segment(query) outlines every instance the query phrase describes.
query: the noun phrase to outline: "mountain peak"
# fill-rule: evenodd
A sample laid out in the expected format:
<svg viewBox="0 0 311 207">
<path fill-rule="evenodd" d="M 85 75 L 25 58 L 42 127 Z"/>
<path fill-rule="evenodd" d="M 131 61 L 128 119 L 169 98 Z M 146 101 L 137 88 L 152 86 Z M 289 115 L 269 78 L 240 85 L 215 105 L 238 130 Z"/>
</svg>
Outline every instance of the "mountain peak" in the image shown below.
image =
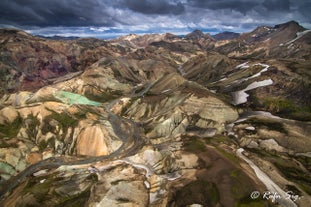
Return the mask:
<svg viewBox="0 0 311 207">
<path fill-rule="evenodd" d="M 195 30 L 192 32 L 186 35 L 187 38 L 192 39 L 199 39 L 206 36 L 205 35 L 201 30 L 195 29 L 197 30 Z"/>
<path fill-rule="evenodd" d="M 299 24 L 299 23 L 293 20 L 285 23 L 284 23 L 276 25 L 275 26 L 274 28 L 277 29 L 284 29 L 288 28 L 293 29 L 298 31 L 302 31 L 307 29 L 303 27 Z"/>
<path fill-rule="evenodd" d="M 191 34 L 204 35 L 204 34 L 201 30 L 197 29 L 195 30 L 194 31 L 189 34 Z"/>
<path fill-rule="evenodd" d="M 198 40 L 203 38 L 204 39 L 209 39 L 214 40 L 210 35 L 209 33 L 205 34 L 200 30 L 197 29 L 192 32 L 186 35 L 186 38 L 193 40 Z"/>
</svg>

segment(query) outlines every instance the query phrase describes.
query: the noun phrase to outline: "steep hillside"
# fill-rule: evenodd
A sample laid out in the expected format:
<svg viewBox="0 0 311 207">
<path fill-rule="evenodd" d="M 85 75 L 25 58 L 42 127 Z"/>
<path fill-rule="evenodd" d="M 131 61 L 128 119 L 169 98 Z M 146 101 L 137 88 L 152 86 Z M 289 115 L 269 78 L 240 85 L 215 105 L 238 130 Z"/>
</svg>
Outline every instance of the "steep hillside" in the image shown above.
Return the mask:
<svg viewBox="0 0 311 207">
<path fill-rule="evenodd" d="M 310 53 L 307 51 L 310 51 L 310 32 L 306 29 L 301 26 L 295 21 L 291 21 L 283 24 L 277 25 L 273 27 L 262 26 L 257 28 L 253 31 L 249 33 L 243 33 L 239 38 L 228 41 L 221 44 L 219 42 L 217 47 L 216 45 L 216 51 L 227 55 L 231 57 L 242 59 L 253 58 L 301 58 L 310 60 Z"/>
<path fill-rule="evenodd" d="M 22 31 L 11 29 L 1 29 L 0 32 L 1 45 L 0 54 L 1 59 L 0 62 L 1 67 L 0 72 L 0 76 L 1 82 L 0 86 L 1 94 L 8 92 L 15 92 L 19 90 L 36 90 L 43 86 L 50 84 L 50 79 L 57 78 L 70 73 L 84 70 L 89 66 L 105 56 L 110 55 L 116 56 L 120 54 L 124 54 L 127 51 L 121 47 L 115 47 L 102 40 L 92 39 L 80 39 L 69 41 L 59 41 L 46 39 L 32 36 Z"/>
</svg>

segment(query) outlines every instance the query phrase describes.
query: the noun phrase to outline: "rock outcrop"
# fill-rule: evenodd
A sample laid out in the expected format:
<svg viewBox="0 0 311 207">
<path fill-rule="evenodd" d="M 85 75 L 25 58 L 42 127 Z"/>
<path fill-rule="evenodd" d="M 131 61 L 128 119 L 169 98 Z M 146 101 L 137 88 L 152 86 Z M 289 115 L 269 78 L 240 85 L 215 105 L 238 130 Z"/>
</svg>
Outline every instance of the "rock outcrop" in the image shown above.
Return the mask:
<svg viewBox="0 0 311 207">
<path fill-rule="evenodd" d="M 104 123 L 85 126 L 81 131 L 77 137 L 77 147 L 76 145 L 78 155 L 97 156 L 109 155 L 110 154 L 115 151 L 120 147 L 122 143 L 113 132 L 112 125 L 108 122 Z"/>
</svg>

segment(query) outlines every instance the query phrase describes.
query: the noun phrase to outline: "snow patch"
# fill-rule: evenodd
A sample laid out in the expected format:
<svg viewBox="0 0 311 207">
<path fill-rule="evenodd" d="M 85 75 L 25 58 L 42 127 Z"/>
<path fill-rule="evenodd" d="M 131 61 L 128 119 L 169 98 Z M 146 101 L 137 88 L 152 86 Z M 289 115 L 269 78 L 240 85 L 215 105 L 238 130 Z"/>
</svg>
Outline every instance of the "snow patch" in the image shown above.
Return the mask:
<svg viewBox="0 0 311 207">
<path fill-rule="evenodd" d="M 225 78 L 220 79 L 219 82 L 227 80 L 226 76 Z"/>
<path fill-rule="evenodd" d="M 246 63 L 243 63 L 239 65 L 236 66 L 235 69 L 240 69 L 249 68 L 250 66 L 249 67 L 248 62 L 244 62 Z"/>
<path fill-rule="evenodd" d="M 245 69 L 251 67 L 247 64 L 249 63 L 247 62 L 240 64 L 235 67 L 234 70 L 241 69 Z M 225 78 L 221 78 L 221 79 L 211 83 L 212 84 L 213 84 L 227 80 L 227 77 L 223 77 Z M 233 81 L 236 82 L 238 81 Z"/>
<path fill-rule="evenodd" d="M 254 65 L 254 66 L 258 65 L 264 67 L 262 70 L 255 74 L 247 78 L 245 78 L 238 80 L 234 81 L 234 83 L 238 83 L 238 84 L 254 78 L 261 76 L 262 73 L 268 71 L 268 69 L 270 66 L 266 64 L 258 63 Z"/>
<path fill-rule="evenodd" d="M 247 102 L 247 97 L 250 95 L 245 92 L 259 87 L 267 86 L 273 84 L 273 81 L 271 79 L 267 79 L 267 80 L 260 81 L 256 81 L 247 86 L 245 89 L 239 91 L 233 92 L 232 93 L 232 98 L 233 98 L 232 102 L 234 105 L 238 105 Z"/>
<path fill-rule="evenodd" d="M 270 66 L 266 64 L 258 63 L 255 64 L 251 66 L 255 66 L 258 65 L 263 67 L 263 69 L 257 73 L 249 77 L 240 79 L 238 80 L 233 81 L 232 83 L 235 84 L 239 84 L 248 80 L 261 76 L 262 73 L 268 71 L 268 70 Z M 241 64 L 235 67 L 235 69 L 239 68 L 244 69 L 249 68 L 248 62 Z M 214 83 L 220 82 L 225 80 L 228 78 L 223 78 L 215 82 Z M 228 86 L 224 86 L 226 87 L 230 87 L 230 85 L 226 85 Z"/>
<path fill-rule="evenodd" d="M 286 45 L 290 45 L 291 44 L 302 37 L 306 34 L 310 32 L 311 30 L 306 30 L 302 32 L 297 32 L 296 34 L 296 38 L 295 38 L 292 40 L 284 44 Z"/>
<path fill-rule="evenodd" d="M 247 127 L 245 129 L 250 131 L 254 131 L 255 129 L 255 127 L 251 126 Z"/>
<path fill-rule="evenodd" d="M 47 173 L 49 171 L 46 169 L 38 171 L 34 173 L 33 172 L 33 176 L 35 176 L 36 177 Z"/>
<path fill-rule="evenodd" d="M 148 181 L 144 181 L 144 183 L 147 189 L 151 189 L 149 188 L 151 187 L 149 182 Z"/>
<path fill-rule="evenodd" d="M 241 115 L 239 119 L 234 122 L 235 123 L 243 122 L 244 121 L 248 119 L 249 118 L 257 116 L 263 116 L 268 117 L 274 119 L 280 119 L 287 120 L 282 118 L 281 118 L 277 116 L 272 115 L 270 112 L 262 111 L 248 111 L 250 112 L 246 112 Z"/>
<path fill-rule="evenodd" d="M 254 171 L 259 180 L 261 180 L 267 188 L 271 193 L 276 193 L 281 196 L 279 197 L 281 198 L 277 198 L 277 201 L 282 205 L 280 206 L 290 207 L 294 207 L 298 206 L 291 200 L 289 199 L 285 199 L 287 198 L 287 193 L 280 188 L 277 184 L 273 182 L 269 176 L 262 171 L 261 171 L 259 167 L 257 166 L 249 159 L 243 154 L 244 149 L 242 148 L 241 148 L 236 151 L 237 156 L 244 160 Z"/>
<path fill-rule="evenodd" d="M 254 65 L 259 65 L 265 68 L 263 69 L 258 73 L 262 73 L 266 71 L 267 71 L 270 66 L 266 64 L 261 63 L 258 63 Z"/>
<path fill-rule="evenodd" d="M 232 95 L 232 99 L 233 99 L 232 101 L 234 105 L 242 104 L 243 103 L 247 102 L 247 98 L 249 95 L 243 91 L 235 91 L 237 92 L 233 92 Z"/>
<path fill-rule="evenodd" d="M 256 81 L 247 86 L 243 91 L 246 91 L 250 90 L 260 87 L 267 86 L 273 84 L 273 81 L 271 79 L 267 79 L 267 80 L 260 81 Z"/>
<path fill-rule="evenodd" d="M 165 90 L 164 90 L 161 92 L 162 94 L 168 92 L 172 90 L 173 89 L 167 89 Z"/>
</svg>

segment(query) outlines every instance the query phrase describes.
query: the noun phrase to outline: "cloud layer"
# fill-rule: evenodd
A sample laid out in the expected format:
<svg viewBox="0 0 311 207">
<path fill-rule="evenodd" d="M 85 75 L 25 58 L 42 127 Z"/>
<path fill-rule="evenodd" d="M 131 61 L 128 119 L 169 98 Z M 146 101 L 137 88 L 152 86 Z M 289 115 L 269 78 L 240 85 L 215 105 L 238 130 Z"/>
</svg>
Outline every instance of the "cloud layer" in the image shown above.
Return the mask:
<svg viewBox="0 0 311 207">
<path fill-rule="evenodd" d="M 306 27 L 311 27 L 311 15 L 308 14 L 311 10 L 311 2 L 308 0 L 156 0 L 85 0 L 51 0 L 47 1 L 37 0 L 0 0 L 0 26 L 4 27 L 10 25 L 31 31 L 44 32 L 52 34 L 53 29 L 61 29 L 60 34 L 66 28 L 71 28 L 73 32 L 82 32 L 88 34 L 95 34 L 109 31 L 112 32 L 171 32 L 180 33 L 189 31 L 197 28 L 212 32 L 227 30 L 241 32 L 250 30 L 259 25 L 272 25 L 293 20 L 297 21 Z"/>
</svg>

